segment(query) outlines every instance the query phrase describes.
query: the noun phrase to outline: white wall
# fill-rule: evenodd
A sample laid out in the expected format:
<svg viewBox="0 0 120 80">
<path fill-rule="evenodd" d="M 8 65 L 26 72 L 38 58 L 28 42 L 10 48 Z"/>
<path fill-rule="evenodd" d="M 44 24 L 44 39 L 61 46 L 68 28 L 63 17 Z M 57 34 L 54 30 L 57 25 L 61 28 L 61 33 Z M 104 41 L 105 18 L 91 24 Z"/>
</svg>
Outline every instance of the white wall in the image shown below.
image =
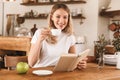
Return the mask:
<svg viewBox="0 0 120 80">
<path fill-rule="evenodd" d="M 84 8 L 85 8 L 84 12 L 85 10 L 85 14 L 86 18 L 84 24 L 80 25 L 78 25 L 80 23 L 77 23 L 77 21 L 73 23 L 76 24 L 75 26 L 75 30 L 77 35 L 82 35 L 86 37 L 87 44 L 87 48 L 91 48 L 91 50 L 92 50 L 90 55 L 93 55 L 94 46 L 93 42 L 97 39 L 97 27 L 98 13 L 98 0 L 87 0 L 87 4 L 85 4 Z"/>
<path fill-rule="evenodd" d="M 104 34 L 106 38 L 106 39 L 110 39 L 110 37 L 108 36 L 110 36 L 109 32 L 110 32 L 108 28 L 109 22 L 109 18 L 107 18 L 103 16 L 100 16 L 99 14 L 98 24 L 98 32 L 97 30 L 98 33 L 97 34 L 98 36 L 102 34 Z M 98 8 L 99 12 L 100 14 L 100 12 L 102 8 L 103 7 L 107 8 L 110 2 L 110 0 L 99 0 L 99 10 Z"/>
<path fill-rule="evenodd" d="M 1 1 L 0 2 L 0 35 L 2 35 L 2 9 L 3 9 L 2 5 L 3 5 Z"/>
<path fill-rule="evenodd" d="M 78 8 L 82 8 L 83 10 L 83 12 L 86 18 L 84 21 L 84 23 L 80 25 L 80 20 L 78 19 L 74 19 L 73 22 L 75 32 L 76 36 L 85 36 L 86 40 L 87 49 L 88 48 L 92 49 L 91 50 L 90 56 L 91 55 L 95 54 L 94 53 L 94 45 L 93 43 L 96 39 L 97 41 L 98 25 L 98 0 L 85 0 L 88 2 L 85 4 L 75 4 L 69 5 L 71 4 L 67 5 L 71 8 L 70 9 Z M 15 14 L 15 13 L 23 15 L 26 12 L 32 10 L 30 9 L 37 10 L 39 13 L 46 12 L 46 8 L 48 13 L 49 10 L 50 12 L 51 6 L 52 5 L 44 6 L 26 6 L 20 5 L 21 0 L 16 0 L 16 2 L 6 2 L 5 5 L 5 17 L 4 15 L 5 21 L 4 20 L 5 24 L 5 26 L 7 21 L 5 20 L 7 19 L 6 14 Z M 29 28 L 29 29 L 33 27 L 33 24 L 37 24 L 38 29 L 39 28 L 47 26 L 47 20 L 45 19 L 41 19 L 43 20 L 37 19 L 39 20 L 25 20 L 24 24 L 20 25 L 28 28 Z"/>
</svg>

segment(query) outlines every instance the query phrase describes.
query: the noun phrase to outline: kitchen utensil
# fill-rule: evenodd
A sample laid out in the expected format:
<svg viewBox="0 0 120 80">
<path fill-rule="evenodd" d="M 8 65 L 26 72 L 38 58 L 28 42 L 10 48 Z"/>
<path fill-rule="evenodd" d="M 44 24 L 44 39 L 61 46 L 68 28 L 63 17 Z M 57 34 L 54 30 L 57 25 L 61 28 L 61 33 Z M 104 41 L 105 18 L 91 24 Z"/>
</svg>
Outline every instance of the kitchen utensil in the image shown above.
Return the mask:
<svg viewBox="0 0 120 80">
<path fill-rule="evenodd" d="M 116 31 L 117 29 L 117 24 L 115 23 L 113 23 L 109 25 L 108 28 L 112 31 Z"/>
<path fill-rule="evenodd" d="M 11 16 L 8 16 L 6 29 L 8 36 L 10 32 L 9 32 L 11 28 L 11 23 L 12 25 L 11 20 Z"/>
<path fill-rule="evenodd" d="M 22 3 L 29 3 L 29 0 L 22 0 Z"/>
<path fill-rule="evenodd" d="M 25 19 L 24 17 L 19 17 L 18 15 L 17 20 L 18 24 L 20 24 L 24 23 Z"/>
<path fill-rule="evenodd" d="M 114 54 L 116 50 L 114 46 L 115 45 L 106 45 L 105 47 L 106 53 L 113 54 Z"/>
<path fill-rule="evenodd" d="M 117 31 L 113 34 L 114 38 L 118 38 L 116 37 L 120 36 L 120 32 L 118 31 Z"/>
</svg>

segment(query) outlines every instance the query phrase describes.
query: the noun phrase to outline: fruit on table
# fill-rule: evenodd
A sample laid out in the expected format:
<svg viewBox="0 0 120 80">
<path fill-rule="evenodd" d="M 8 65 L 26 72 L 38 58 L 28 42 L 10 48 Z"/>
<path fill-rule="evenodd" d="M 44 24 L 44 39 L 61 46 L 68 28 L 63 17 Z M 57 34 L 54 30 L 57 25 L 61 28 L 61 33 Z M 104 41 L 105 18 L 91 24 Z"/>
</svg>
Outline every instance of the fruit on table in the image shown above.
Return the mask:
<svg viewBox="0 0 120 80">
<path fill-rule="evenodd" d="M 29 69 L 29 65 L 25 62 L 19 62 L 18 64 L 17 62 L 16 68 L 17 72 L 21 74 L 25 74 L 28 70 Z"/>
</svg>

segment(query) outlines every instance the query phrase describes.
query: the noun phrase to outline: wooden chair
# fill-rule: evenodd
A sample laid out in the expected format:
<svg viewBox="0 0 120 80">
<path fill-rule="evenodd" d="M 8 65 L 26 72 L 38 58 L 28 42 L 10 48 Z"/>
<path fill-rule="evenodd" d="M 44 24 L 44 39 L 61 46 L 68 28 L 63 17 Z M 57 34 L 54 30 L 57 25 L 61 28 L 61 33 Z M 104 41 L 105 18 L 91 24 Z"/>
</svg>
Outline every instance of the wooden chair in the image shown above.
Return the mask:
<svg viewBox="0 0 120 80">
<path fill-rule="evenodd" d="M 30 44 L 31 38 L 25 37 L 0 37 L 0 49 L 2 50 L 6 50 L 21 51 L 25 51 L 26 53 L 26 55 L 24 56 L 5 56 L 4 59 L 5 67 L 8 67 L 9 70 L 11 66 L 12 67 L 16 66 L 17 63 L 21 61 L 27 62 L 27 56 L 29 52 L 30 46 Z"/>
<path fill-rule="evenodd" d="M 10 70 L 16 67 L 17 63 L 20 62 L 28 62 L 27 56 L 5 56 L 4 59 L 5 63 L 5 67 L 9 68 L 7 69 Z"/>
</svg>

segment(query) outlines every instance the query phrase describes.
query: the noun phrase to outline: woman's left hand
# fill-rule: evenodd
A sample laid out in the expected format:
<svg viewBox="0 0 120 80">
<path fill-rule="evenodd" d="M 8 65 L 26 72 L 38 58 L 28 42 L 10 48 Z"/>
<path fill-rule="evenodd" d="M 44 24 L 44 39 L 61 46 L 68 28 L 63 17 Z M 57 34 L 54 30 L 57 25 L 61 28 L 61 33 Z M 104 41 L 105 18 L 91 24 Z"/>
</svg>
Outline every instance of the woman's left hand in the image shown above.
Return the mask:
<svg viewBox="0 0 120 80">
<path fill-rule="evenodd" d="M 78 63 L 77 68 L 79 69 L 83 69 L 87 67 L 87 62 L 88 58 L 87 57 L 85 58 Z"/>
</svg>

